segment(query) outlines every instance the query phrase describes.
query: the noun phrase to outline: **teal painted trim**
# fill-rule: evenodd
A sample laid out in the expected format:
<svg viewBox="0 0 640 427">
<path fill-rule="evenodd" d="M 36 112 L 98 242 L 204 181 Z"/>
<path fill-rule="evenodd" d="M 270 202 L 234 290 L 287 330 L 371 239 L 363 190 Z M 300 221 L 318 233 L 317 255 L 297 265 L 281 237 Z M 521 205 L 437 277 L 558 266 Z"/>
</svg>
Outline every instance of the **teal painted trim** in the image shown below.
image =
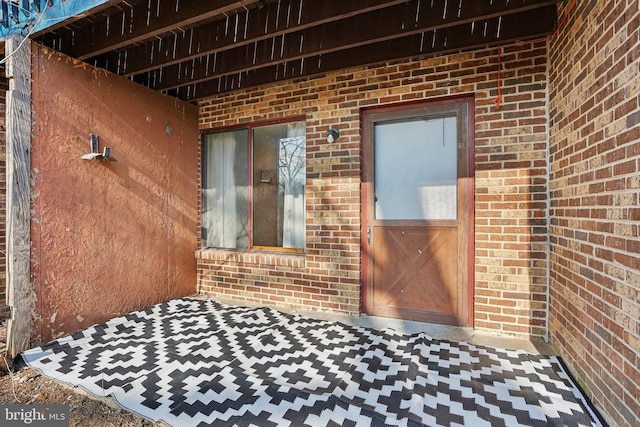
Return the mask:
<svg viewBox="0 0 640 427">
<path fill-rule="evenodd" d="M 16 0 L 12 1 L 0 0 L 0 40 L 12 34 L 20 34 L 24 36 L 28 36 L 36 32 L 41 31 L 66 20 L 74 16 L 79 15 L 92 9 L 108 2 L 108 0 Z"/>
</svg>

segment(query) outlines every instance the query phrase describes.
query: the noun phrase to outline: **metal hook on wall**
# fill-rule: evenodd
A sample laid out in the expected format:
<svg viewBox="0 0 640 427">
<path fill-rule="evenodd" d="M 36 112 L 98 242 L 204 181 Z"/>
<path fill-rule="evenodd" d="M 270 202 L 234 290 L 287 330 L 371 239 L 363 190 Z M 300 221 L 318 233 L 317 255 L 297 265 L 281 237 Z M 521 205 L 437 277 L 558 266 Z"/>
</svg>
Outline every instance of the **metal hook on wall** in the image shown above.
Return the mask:
<svg viewBox="0 0 640 427">
<path fill-rule="evenodd" d="M 90 133 L 90 153 L 84 154 L 81 158 L 85 160 L 91 160 L 95 159 L 100 160 L 107 160 L 113 162 L 117 162 L 117 159 L 111 156 L 111 147 L 104 147 L 102 154 L 99 150 L 98 134 Z"/>
</svg>

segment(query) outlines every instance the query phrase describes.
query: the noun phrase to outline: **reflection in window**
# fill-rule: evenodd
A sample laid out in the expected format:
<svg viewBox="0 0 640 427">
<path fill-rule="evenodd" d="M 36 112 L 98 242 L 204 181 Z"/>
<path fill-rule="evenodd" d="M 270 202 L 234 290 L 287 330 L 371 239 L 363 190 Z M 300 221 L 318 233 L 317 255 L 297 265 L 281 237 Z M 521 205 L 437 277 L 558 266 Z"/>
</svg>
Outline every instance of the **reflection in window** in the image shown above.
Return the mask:
<svg viewBox="0 0 640 427">
<path fill-rule="evenodd" d="M 245 249 L 249 247 L 268 248 L 289 248 L 295 250 L 303 250 L 305 246 L 306 129 L 303 122 L 251 127 L 247 129 L 205 135 L 203 170 L 203 242 L 206 247 L 233 248 Z M 252 156 L 251 185 L 247 185 L 249 180 L 248 154 L 250 148 Z M 252 234 L 248 231 L 251 223 Z"/>
</svg>

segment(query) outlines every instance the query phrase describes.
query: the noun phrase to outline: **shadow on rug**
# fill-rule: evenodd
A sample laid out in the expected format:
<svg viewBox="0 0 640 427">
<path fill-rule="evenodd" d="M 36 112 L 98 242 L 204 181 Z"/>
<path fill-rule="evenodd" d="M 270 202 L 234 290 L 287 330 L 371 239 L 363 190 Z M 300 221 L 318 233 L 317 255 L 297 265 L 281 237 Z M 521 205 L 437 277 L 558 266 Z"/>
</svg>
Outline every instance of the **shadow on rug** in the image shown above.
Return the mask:
<svg viewBox="0 0 640 427">
<path fill-rule="evenodd" d="M 598 426 L 602 423 L 556 357 L 540 356 L 527 353 L 433 339 L 424 334 L 402 335 L 390 330 L 381 331 L 282 313 L 269 308 L 251 308 L 222 305 L 211 300 L 184 298 L 157 305 L 89 328 L 73 335 L 23 353 L 22 357 L 29 366 L 58 381 L 81 388 L 98 397 L 111 396 L 123 408 L 153 421 L 162 421 L 171 426 L 417 426 L 421 425 Z"/>
</svg>

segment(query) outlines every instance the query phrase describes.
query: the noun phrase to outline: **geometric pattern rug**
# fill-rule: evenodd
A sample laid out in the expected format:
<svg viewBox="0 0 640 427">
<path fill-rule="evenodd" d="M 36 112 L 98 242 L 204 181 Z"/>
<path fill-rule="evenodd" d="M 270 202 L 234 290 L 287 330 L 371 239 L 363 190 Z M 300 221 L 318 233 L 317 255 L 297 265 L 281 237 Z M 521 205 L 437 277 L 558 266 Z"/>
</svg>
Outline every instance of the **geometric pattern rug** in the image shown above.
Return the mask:
<svg viewBox="0 0 640 427">
<path fill-rule="evenodd" d="M 111 396 L 122 408 L 155 422 L 161 421 L 171 426 L 474 426 L 600 426 L 602 422 L 557 358 L 464 343 L 433 339 L 423 333 L 408 335 L 287 314 L 268 308 L 253 308 L 223 305 L 212 300 L 184 298 L 164 303 L 114 319 L 21 354 L 26 364 L 52 379 L 81 388 L 98 397 Z"/>
</svg>

